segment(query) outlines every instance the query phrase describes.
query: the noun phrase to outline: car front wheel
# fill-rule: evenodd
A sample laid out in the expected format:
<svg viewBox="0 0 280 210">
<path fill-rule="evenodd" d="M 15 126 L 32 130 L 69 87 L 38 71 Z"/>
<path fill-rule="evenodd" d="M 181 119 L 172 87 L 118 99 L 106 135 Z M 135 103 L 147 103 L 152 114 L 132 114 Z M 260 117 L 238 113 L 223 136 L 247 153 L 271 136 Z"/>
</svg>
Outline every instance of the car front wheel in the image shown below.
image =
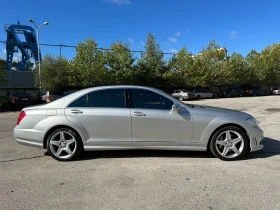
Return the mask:
<svg viewBox="0 0 280 210">
<path fill-rule="evenodd" d="M 249 141 L 246 135 L 240 128 L 232 126 L 228 126 L 218 130 L 213 136 L 210 143 L 210 149 L 213 154 L 214 155 L 220 159 L 226 161 L 231 161 L 235 160 L 240 159 L 246 154 L 249 146 Z"/>
<path fill-rule="evenodd" d="M 50 155 L 55 159 L 61 161 L 68 161 L 73 160 L 79 156 L 82 150 L 82 141 L 75 131 L 69 128 L 59 128 L 53 132 L 48 136 L 47 143 L 47 149 Z"/>
</svg>

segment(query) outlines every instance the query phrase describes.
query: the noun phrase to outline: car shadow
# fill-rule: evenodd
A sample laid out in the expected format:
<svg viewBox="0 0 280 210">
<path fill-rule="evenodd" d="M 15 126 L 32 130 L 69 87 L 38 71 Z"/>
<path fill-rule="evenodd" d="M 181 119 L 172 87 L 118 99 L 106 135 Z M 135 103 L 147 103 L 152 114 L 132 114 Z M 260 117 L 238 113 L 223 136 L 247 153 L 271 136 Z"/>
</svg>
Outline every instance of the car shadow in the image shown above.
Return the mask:
<svg viewBox="0 0 280 210">
<path fill-rule="evenodd" d="M 114 158 L 214 158 L 214 157 L 211 153 L 207 152 L 182 151 L 157 150 L 115 150 L 111 151 L 87 151 L 83 152 L 79 158 L 75 161 L 80 161 L 93 159 Z"/>
<path fill-rule="evenodd" d="M 121 150 L 99 151 L 84 151 L 81 155 L 76 161 L 80 161 L 93 159 L 114 158 L 201 158 L 217 158 L 212 155 L 210 151 L 203 152 L 197 151 L 183 151 L 161 150 L 135 150 Z M 262 150 L 248 153 L 244 158 L 240 160 L 257 159 L 268 158 L 274 156 L 280 155 L 280 140 L 265 137 L 263 141 L 264 147 Z"/>
<path fill-rule="evenodd" d="M 280 140 L 273 139 L 271 138 L 265 137 L 263 141 L 264 148 L 262 150 L 254 152 L 248 153 L 246 158 L 245 159 L 269 158 L 270 157 L 280 155 Z"/>
</svg>

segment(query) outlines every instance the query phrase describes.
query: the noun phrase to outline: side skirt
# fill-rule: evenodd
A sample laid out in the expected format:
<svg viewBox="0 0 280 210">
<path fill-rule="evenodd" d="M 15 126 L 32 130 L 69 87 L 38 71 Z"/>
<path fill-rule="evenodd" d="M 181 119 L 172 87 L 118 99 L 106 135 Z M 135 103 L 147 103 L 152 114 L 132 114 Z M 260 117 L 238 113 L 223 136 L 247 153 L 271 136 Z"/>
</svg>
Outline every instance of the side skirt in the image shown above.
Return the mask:
<svg viewBox="0 0 280 210">
<path fill-rule="evenodd" d="M 84 150 L 86 151 L 90 151 L 109 150 L 128 150 L 139 149 L 156 150 L 169 150 L 188 151 L 206 151 L 208 147 L 204 146 L 94 146 L 84 145 Z"/>
</svg>

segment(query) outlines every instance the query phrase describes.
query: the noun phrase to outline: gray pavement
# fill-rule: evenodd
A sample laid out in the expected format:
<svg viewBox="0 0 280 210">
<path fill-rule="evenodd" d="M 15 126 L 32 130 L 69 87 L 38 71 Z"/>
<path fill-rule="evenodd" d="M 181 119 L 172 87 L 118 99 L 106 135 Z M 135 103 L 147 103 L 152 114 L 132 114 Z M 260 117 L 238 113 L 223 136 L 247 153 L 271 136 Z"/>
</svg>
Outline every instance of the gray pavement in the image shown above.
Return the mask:
<svg viewBox="0 0 280 210">
<path fill-rule="evenodd" d="M 0 113 L 0 209 L 10 210 L 21 209 L 133 209 L 203 209 L 207 210 L 226 209 L 234 210 L 241 209 L 280 209 L 280 119 L 280 97 L 274 96 L 266 97 L 217 99 L 194 101 L 187 101 L 187 103 L 207 105 L 242 110 L 254 116 L 260 121 L 260 125 L 265 132 L 266 138 L 264 142 L 265 147 L 261 152 L 252 153 L 244 160 L 232 162 L 224 162 L 205 152 L 148 151 L 116 151 L 90 152 L 84 153 L 78 161 L 70 162 L 58 162 L 48 156 L 45 150 L 18 145 L 13 138 L 12 131 L 14 127 L 19 113 Z"/>
</svg>

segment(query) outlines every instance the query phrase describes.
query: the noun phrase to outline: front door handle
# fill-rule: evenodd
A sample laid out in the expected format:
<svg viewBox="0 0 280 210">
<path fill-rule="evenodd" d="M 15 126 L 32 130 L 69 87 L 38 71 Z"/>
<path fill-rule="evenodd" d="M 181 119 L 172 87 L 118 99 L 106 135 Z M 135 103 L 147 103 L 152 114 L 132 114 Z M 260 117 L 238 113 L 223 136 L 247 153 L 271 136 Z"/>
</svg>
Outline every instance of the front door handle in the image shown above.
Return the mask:
<svg viewBox="0 0 280 210">
<path fill-rule="evenodd" d="M 82 114 L 84 112 L 80 110 L 71 110 L 71 113 L 76 114 Z"/>
<path fill-rule="evenodd" d="M 138 111 L 134 112 L 134 115 L 137 116 L 145 116 L 147 115 L 141 112 L 136 112 Z"/>
</svg>

